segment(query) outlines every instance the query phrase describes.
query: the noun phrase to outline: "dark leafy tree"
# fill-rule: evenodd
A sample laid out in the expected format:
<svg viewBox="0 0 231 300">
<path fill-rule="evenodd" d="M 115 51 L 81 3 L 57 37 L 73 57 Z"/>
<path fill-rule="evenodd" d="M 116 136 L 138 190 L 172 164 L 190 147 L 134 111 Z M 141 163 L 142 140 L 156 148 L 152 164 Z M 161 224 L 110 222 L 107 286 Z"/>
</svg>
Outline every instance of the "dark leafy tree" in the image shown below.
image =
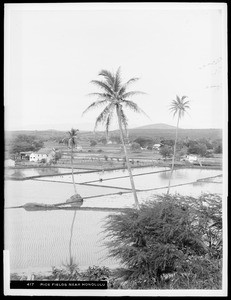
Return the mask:
<svg viewBox="0 0 231 300">
<path fill-rule="evenodd" d="M 188 149 L 188 154 L 196 154 L 202 156 L 206 156 L 207 150 L 206 144 L 203 144 L 195 142 L 195 143 L 190 145 Z"/>
<path fill-rule="evenodd" d="M 44 145 L 44 144 L 42 140 L 38 140 L 35 136 L 25 135 L 21 135 L 23 134 L 19 135 L 11 142 L 10 149 L 10 153 L 13 154 L 29 151 L 37 151 L 43 147 Z"/>
<path fill-rule="evenodd" d="M 94 140 L 90 140 L 90 146 L 93 147 L 97 145 L 97 142 Z"/>
<path fill-rule="evenodd" d="M 109 256 L 118 259 L 122 263 L 123 267 L 116 270 L 116 275 L 119 280 L 125 283 L 131 288 L 159 288 L 165 281 L 166 276 L 172 275 L 171 283 L 176 287 L 176 278 L 185 278 L 181 285 L 198 286 L 195 281 L 204 282 L 204 286 L 217 286 L 221 286 L 221 280 L 217 281 L 217 278 L 221 278 L 221 267 L 218 266 L 222 256 L 222 225 L 221 196 L 214 194 L 204 194 L 197 198 L 178 195 L 155 195 L 153 200 L 140 205 L 140 210 L 130 208 L 119 214 L 111 214 L 107 219 L 105 227 L 109 240 L 106 244 L 109 248 L 110 253 Z M 187 274 L 186 279 L 183 274 Z"/>
<path fill-rule="evenodd" d="M 169 157 L 172 155 L 173 151 L 171 147 L 164 145 L 166 146 L 161 147 L 159 152 L 163 157 L 165 160 L 168 156 Z"/>
<path fill-rule="evenodd" d="M 140 144 L 135 142 L 133 142 L 130 147 L 130 150 L 133 152 L 140 152 L 141 150 Z"/>
<path fill-rule="evenodd" d="M 153 139 L 144 137 L 140 137 L 136 138 L 133 142 L 137 143 L 141 146 L 140 147 L 144 148 L 148 146 L 153 146 L 154 142 Z"/>
</svg>

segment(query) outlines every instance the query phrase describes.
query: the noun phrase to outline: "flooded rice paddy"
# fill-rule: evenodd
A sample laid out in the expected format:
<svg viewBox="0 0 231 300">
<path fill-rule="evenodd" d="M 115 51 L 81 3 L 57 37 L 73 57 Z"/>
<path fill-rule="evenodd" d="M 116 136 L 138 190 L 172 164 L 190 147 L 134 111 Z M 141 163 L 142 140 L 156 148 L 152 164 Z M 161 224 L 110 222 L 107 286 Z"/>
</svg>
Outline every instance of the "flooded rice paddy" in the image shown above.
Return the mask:
<svg viewBox="0 0 231 300">
<path fill-rule="evenodd" d="M 22 207 L 13 209 L 5 209 L 5 249 L 10 250 L 10 263 L 11 271 L 34 270 L 42 270 L 49 269 L 53 266 L 59 266 L 68 261 L 68 246 L 72 219 L 74 212 L 62 210 L 54 211 L 25 211 Z M 81 173 L 85 170 L 75 170 L 75 179 L 78 193 L 84 198 L 83 207 L 131 207 L 134 202 L 127 170 L 121 170 Z M 52 204 L 64 202 L 74 193 L 71 174 L 71 170 L 56 168 L 56 173 L 52 173 L 52 169 L 43 172 L 42 177 L 20 181 L 5 180 L 5 207 L 19 206 L 29 202 Z M 104 219 L 110 213 L 103 211 L 77 211 L 73 237 L 73 253 L 80 268 L 86 268 L 93 265 L 101 265 L 112 267 L 118 264 L 115 260 L 107 258 L 108 252 L 104 244 L 106 240 L 103 230 Z M 222 170 L 196 169 L 178 169 L 173 172 L 171 193 L 179 193 L 185 195 L 197 196 L 204 192 L 217 193 L 222 194 Z M 170 173 L 168 168 L 147 167 L 133 170 L 135 185 L 138 191 L 139 202 L 150 200 L 154 194 L 161 194 L 166 192 Z M 23 170 L 24 177 L 36 176 L 37 169 Z M 55 176 L 45 177 L 52 174 Z"/>
</svg>

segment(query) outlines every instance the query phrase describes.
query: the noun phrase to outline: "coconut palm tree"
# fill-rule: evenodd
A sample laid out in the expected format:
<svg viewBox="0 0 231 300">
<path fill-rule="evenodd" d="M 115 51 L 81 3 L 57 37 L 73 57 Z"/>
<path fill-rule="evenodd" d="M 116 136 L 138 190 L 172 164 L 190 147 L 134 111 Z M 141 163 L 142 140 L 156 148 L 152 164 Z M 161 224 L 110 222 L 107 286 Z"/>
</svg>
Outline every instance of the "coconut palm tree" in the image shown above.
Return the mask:
<svg viewBox="0 0 231 300">
<path fill-rule="evenodd" d="M 77 135 L 79 130 L 78 129 L 74 129 L 72 128 L 68 133 L 69 136 L 68 137 L 63 139 L 63 143 L 67 145 L 70 150 L 71 148 L 71 162 L 72 176 L 72 180 L 75 194 L 77 194 L 77 192 L 74 177 L 73 157 L 73 152 L 74 148 L 77 144 L 77 140 L 78 136 Z"/>
<path fill-rule="evenodd" d="M 71 150 L 71 162 L 72 176 L 72 180 L 74 189 L 74 193 L 76 193 L 66 202 L 71 202 L 72 207 L 73 206 L 76 206 L 77 203 L 72 203 L 75 202 L 79 202 L 79 203 L 81 206 L 83 201 L 81 197 L 81 196 L 77 194 L 77 191 L 74 178 L 73 156 L 73 150 L 77 143 L 77 138 L 78 138 L 77 134 L 79 130 L 78 129 L 74 129 L 72 128 L 68 133 L 69 136 L 68 137 L 63 139 L 63 143 L 65 143 Z M 75 209 L 71 226 L 70 233 L 69 247 L 70 265 L 74 264 L 73 263 L 72 248 L 72 243 L 73 229 L 76 216 L 76 211 Z"/>
<path fill-rule="evenodd" d="M 176 114 L 177 116 L 177 122 L 175 139 L 173 156 L 172 159 L 171 173 L 170 174 L 168 187 L 167 194 L 169 194 L 170 189 L 170 185 L 174 167 L 176 151 L 176 147 L 177 143 L 178 135 L 179 122 L 182 117 L 183 117 L 185 112 L 190 108 L 188 104 L 189 104 L 189 101 L 186 101 L 187 96 L 182 96 L 181 98 L 178 96 L 176 96 L 176 100 L 172 100 L 172 102 L 170 107 L 170 111 L 173 113 L 173 117 L 175 117 Z"/>
<path fill-rule="evenodd" d="M 133 194 L 136 207 L 139 208 L 139 203 L 135 187 L 130 164 L 125 140 L 127 135 L 127 130 L 128 120 L 124 112 L 124 108 L 128 108 L 137 113 L 145 113 L 139 108 L 137 104 L 130 100 L 130 97 L 137 95 L 144 94 L 143 92 L 137 91 L 127 91 L 128 86 L 138 80 L 140 78 L 132 78 L 124 83 L 122 82 L 120 68 L 118 68 L 117 72 L 114 74 L 109 71 L 105 70 L 100 71 L 98 75 L 103 78 L 100 80 L 92 80 L 91 83 L 97 86 L 102 91 L 95 93 L 88 94 L 91 96 L 97 97 L 97 100 L 90 105 L 83 113 L 83 114 L 92 109 L 104 106 L 104 109 L 96 119 L 94 131 L 95 131 L 98 125 L 102 124 L 106 126 L 106 132 L 107 136 L 113 117 L 114 113 L 116 113 L 118 121 L 120 133 L 120 136 L 124 151 Z"/>
</svg>

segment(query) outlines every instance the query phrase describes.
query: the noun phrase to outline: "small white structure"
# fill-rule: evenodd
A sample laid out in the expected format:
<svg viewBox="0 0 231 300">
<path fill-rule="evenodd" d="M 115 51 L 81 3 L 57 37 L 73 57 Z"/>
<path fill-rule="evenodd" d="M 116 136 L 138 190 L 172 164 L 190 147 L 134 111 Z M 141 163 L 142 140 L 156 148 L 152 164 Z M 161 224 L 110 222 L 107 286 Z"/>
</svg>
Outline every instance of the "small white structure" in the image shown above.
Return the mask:
<svg viewBox="0 0 231 300">
<path fill-rule="evenodd" d="M 80 145 L 76 146 L 75 148 L 77 152 L 81 152 L 83 149 L 84 148 Z"/>
<path fill-rule="evenodd" d="M 161 146 L 161 144 L 154 144 L 153 146 L 153 150 L 159 150 Z"/>
<path fill-rule="evenodd" d="M 5 167 L 15 167 L 15 161 L 11 159 L 6 159 L 5 162 Z"/>
<path fill-rule="evenodd" d="M 196 161 L 198 161 L 198 157 L 195 155 L 194 155 L 190 154 L 192 155 L 187 155 L 185 158 L 185 160 L 190 161 L 188 162 L 192 163 Z"/>
<path fill-rule="evenodd" d="M 47 163 L 48 162 L 50 161 L 54 158 L 55 154 L 55 150 L 53 148 L 52 150 L 50 149 L 43 148 L 36 152 L 31 153 L 30 157 L 30 161 L 34 162 L 38 162 L 42 160 L 43 159 L 45 159 Z"/>
</svg>

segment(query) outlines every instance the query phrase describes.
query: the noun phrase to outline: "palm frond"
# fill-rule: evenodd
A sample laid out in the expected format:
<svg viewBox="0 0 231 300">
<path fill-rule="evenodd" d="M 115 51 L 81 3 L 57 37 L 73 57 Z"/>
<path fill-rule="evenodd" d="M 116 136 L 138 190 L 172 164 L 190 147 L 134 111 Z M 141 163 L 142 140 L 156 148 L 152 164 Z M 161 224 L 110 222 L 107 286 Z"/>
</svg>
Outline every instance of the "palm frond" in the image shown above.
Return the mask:
<svg viewBox="0 0 231 300">
<path fill-rule="evenodd" d="M 127 132 L 128 120 L 122 108 L 120 108 L 120 111 L 121 121 L 124 127 L 126 135 L 127 135 Z"/>
<path fill-rule="evenodd" d="M 177 102 L 179 103 L 181 101 L 179 96 L 177 94 L 176 96 Z"/>
<path fill-rule="evenodd" d="M 92 80 L 90 83 L 94 84 L 102 89 L 111 95 L 115 94 L 114 93 L 113 89 L 105 82 L 97 80 Z"/>
<path fill-rule="evenodd" d="M 62 141 L 63 144 L 68 145 L 69 141 L 69 138 L 63 138 Z"/>
<path fill-rule="evenodd" d="M 98 97 L 98 99 L 104 99 L 109 98 L 110 99 L 111 98 L 111 94 L 107 93 L 98 93 L 94 92 L 96 93 L 90 93 L 86 95 L 89 96 Z"/>
<path fill-rule="evenodd" d="M 114 81 L 114 77 L 112 73 L 109 71 L 104 69 L 99 72 L 99 76 L 103 76 L 107 83 L 110 87 L 113 87 Z"/>
<path fill-rule="evenodd" d="M 111 104 L 107 105 L 97 118 L 95 124 L 94 131 L 96 130 L 98 125 L 103 124 L 104 124 L 110 114 L 111 110 L 113 110 L 114 106 L 114 103 L 109 103 Z"/>
<path fill-rule="evenodd" d="M 122 102 L 126 107 L 131 109 L 133 111 L 137 113 L 141 113 L 143 114 L 150 119 L 150 118 L 137 104 L 132 101 L 125 99 L 127 100 L 122 101 Z"/>
<path fill-rule="evenodd" d="M 106 100 L 99 100 L 94 102 L 87 108 L 86 108 L 82 114 L 83 115 L 87 112 L 91 110 L 92 109 L 100 107 L 103 105 L 107 104 L 108 103 L 108 99 L 104 99 Z"/>
<path fill-rule="evenodd" d="M 132 96 L 141 95 L 145 95 L 147 94 L 141 91 L 131 91 L 126 93 L 125 93 L 122 95 L 120 95 L 124 98 L 127 98 Z"/>
<path fill-rule="evenodd" d="M 123 95 L 126 91 L 127 87 L 132 83 L 140 79 L 136 77 L 137 78 L 132 78 L 129 80 L 124 84 L 122 86 L 119 91 L 119 95 Z"/>
<path fill-rule="evenodd" d="M 70 148 L 76 145 L 77 143 L 77 137 L 73 137 L 69 139 L 68 143 L 68 147 Z"/>
<path fill-rule="evenodd" d="M 189 102 L 184 100 L 188 97 L 186 96 L 184 96 L 180 98 L 179 96 L 176 96 L 176 100 L 172 100 L 169 110 L 173 113 L 173 118 L 178 112 L 179 118 L 180 118 L 184 116 L 184 113 L 188 110 L 186 109 L 190 109 L 189 104 L 188 106 Z"/>
<path fill-rule="evenodd" d="M 113 118 L 113 114 L 114 110 L 111 110 L 106 120 L 106 125 L 105 123 L 106 127 L 106 134 L 108 138 L 108 134 L 111 123 Z"/>
<path fill-rule="evenodd" d="M 71 138 L 75 136 L 77 136 L 77 134 L 79 130 L 77 129 L 72 128 L 69 132 L 68 130 L 69 135 Z"/>
<path fill-rule="evenodd" d="M 116 93 L 120 90 L 121 86 L 121 67 L 119 67 L 115 75 L 114 80 L 113 89 L 115 93 L 116 91 Z"/>
</svg>

